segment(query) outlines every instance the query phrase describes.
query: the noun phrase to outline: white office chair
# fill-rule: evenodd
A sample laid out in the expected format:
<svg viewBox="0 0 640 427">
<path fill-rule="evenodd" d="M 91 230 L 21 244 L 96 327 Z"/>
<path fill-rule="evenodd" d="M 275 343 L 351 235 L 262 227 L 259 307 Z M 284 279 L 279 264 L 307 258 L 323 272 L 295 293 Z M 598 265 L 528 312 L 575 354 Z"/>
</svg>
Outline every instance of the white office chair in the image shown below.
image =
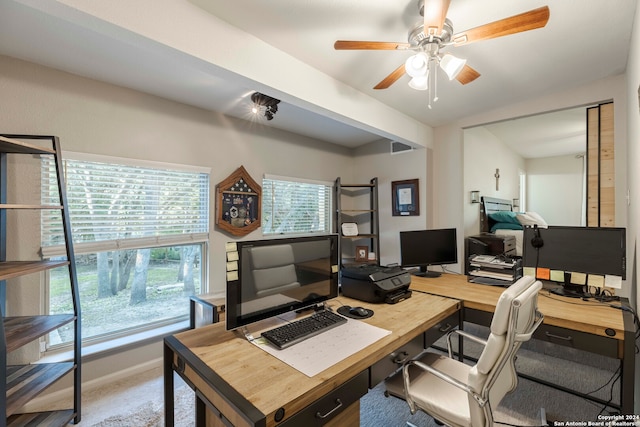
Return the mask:
<svg viewBox="0 0 640 427">
<path fill-rule="evenodd" d="M 530 277 L 523 277 L 504 291 L 498 301 L 490 327 L 490 334 L 487 340 L 457 330 L 451 331 L 447 337 L 449 357 L 441 356 L 434 353 L 424 352 L 415 359 L 407 362 L 401 370 L 386 380 L 387 394 L 406 399 L 412 414 L 419 409 L 432 416 L 435 420 L 450 426 L 464 426 L 469 427 L 492 426 L 494 421 L 492 411 L 507 393 L 515 389 L 517 382 L 517 376 L 514 365 L 516 353 L 522 343 L 529 340 L 536 329 L 542 322 L 544 316 L 537 310 L 537 295 L 543 284 Z M 451 337 L 458 334 L 485 346 L 476 364 L 471 366 L 452 358 Z"/>
</svg>

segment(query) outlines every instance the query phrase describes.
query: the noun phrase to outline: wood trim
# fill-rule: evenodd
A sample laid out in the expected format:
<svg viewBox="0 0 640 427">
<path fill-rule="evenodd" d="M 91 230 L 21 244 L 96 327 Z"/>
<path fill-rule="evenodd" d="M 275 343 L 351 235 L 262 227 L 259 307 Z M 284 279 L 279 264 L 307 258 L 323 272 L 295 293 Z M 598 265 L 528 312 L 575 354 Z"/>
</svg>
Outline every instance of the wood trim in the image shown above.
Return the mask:
<svg viewBox="0 0 640 427">
<path fill-rule="evenodd" d="M 587 109 L 587 226 L 594 227 L 615 227 L 615 172 L 614 103 L 606 103 Z"/>
</svg>

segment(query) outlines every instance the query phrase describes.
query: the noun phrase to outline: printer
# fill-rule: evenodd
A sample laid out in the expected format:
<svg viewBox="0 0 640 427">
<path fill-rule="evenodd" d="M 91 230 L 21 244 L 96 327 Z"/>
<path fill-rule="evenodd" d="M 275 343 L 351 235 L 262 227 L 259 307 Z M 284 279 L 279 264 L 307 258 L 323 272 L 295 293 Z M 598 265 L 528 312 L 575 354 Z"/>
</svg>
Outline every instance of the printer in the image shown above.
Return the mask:
<svg viewBox="0 0 640 427">
<path fill-rule="evenodd" d="M 367 302 L 378 303 L 387 302 L 385 303 L 393 304 L 408 298 L 411 296 L 411 290 L 408 289 L 411 282 L 411 277 L 410 273 L 400 267 L 385 267 L 374 265 L 347 266 L 341 269 L 341 289 L 343 295 L 352 298 Z"/>
</svg>

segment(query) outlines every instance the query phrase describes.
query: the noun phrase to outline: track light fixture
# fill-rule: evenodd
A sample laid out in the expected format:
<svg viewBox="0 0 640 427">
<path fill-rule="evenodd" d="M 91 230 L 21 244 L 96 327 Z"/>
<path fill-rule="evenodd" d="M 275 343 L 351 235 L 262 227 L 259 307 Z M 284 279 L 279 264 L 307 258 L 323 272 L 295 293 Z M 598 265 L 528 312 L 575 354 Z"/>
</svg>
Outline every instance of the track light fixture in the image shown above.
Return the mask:
<svg viewBox="0 0 640 427">
<path fill-rule="evenodd" d="M 278 108 L 277 104 L 280 103 L 280 100 L 271 97 L 258 92 L 254 92 L 251 96 L 251 99 L 254 105 L 253 104 L 252 112 L 256 114 L 261 111 L 261 107 L 264 107 L 264 115 L 268 120 L 272 120 L 277 112 Z"/>
</svg>

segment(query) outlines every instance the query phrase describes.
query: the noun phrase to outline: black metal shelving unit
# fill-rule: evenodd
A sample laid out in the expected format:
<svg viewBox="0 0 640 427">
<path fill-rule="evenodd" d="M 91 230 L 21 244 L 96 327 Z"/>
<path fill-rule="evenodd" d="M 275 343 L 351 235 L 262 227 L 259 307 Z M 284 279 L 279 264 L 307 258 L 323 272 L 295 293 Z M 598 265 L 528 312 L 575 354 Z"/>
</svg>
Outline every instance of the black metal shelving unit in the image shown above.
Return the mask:
<svg viewBox="0 0 640 427">
<path fill-rule="evenodd" d="M 0 311 L 2 318 L 0 325 L 0 362 L 3 378 L 0 384 L 4 398 L 0 399 L 0 409 L 5 415 L 0 418 L 0 426 L 15 426 L 34 425 L 63 426 L 72 422 L 79 424 L 81 417 L 81 320 L 79 294 L 68 207 L 63 173 L 59 138 L 54 136 L 0 134 Z M 20 230 L 7 228 L 7 212 L 11 210 L 50 210 L 60 210 L 66 250 L 66 259 L 52 261 L 46 260 L 8 260 L 7 241 L 20 237 Z M 73 312 L 67 314 L 22 316 L 10 317 L 6 315 L 6 304 L 7 286 L 20 286 L 10 281 L 15 278 L 39 273 L 56 268 L 68 268 L 69 288 L 73 304 Z M 8 167 L 10 157 L 20 155 L 53 156 L 60 205 L 20 204 L 7 202 L 9 189 L 16 185 L 9 186 Z M 28 344 L 63 326 L 72 323 L 74 332 L 73 360 L 56 363 L 34 363 L 23 365 L 12 365 L 8 363 L 7 354 Z M 73 374 L 73 408 L 35 413 L 19 413 L 22 407 L 53 383 L 69 374 Z"/>
<path fill-rule="evenodd" d="M 336 232 L 340 234 L 340 249 L 342 266 L 361 264 L 379 264 L 380 248 L 379 231 L 378 196 L 378 178 L 372 178 L 367 184 L 345 184 L 341 182 L 342 178 L 338 177 L 335 182 L 335 216 Z M 375 259 L 356 260 L 356 249 L 360 246 L 367 246 L 367 255 L 370 251 L 375 254 Z M 358 234 L 354 236 L 345 236 L 341 229 L 343 223 L 357 223 Z M 349 199 L 347 207 L 343 209 L 343 203 Z"/>
</svg>

